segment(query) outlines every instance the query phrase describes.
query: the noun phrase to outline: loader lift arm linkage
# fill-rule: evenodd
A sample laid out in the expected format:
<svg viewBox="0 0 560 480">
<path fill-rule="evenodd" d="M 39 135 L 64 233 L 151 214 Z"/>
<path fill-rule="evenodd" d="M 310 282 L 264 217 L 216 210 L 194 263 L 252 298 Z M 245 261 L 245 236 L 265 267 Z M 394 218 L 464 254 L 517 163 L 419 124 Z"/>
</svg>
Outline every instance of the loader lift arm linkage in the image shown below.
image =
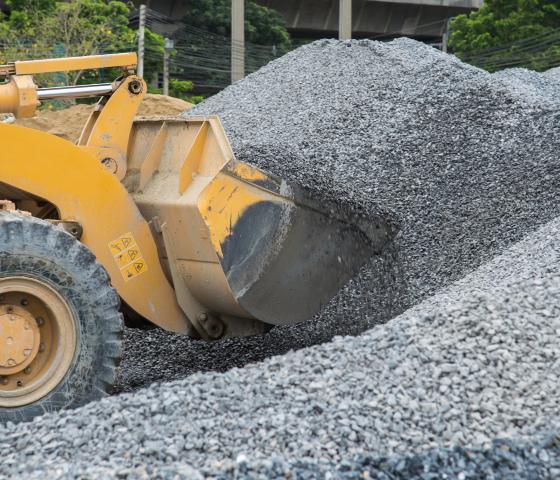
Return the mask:
<svg viewBox="0 0 560 480">
<path fill-rule="evenodd" d="M 373 255 L 380 252 L 389 239 L 389 229 L 383 218 L 358 218 L 338 206 L 315 200 L 306 190 L 236 160 L 218 116 L 180 118 L 134 119 L 147 88 L 144 80 L 135 75 L 136 54 L 112 55 L 20 62 L 0 66 L 0 76 L 6 80 L 0 87 L 0 113 L 11 113 L 17 116 L 33 116 L 42 99 L 100 97 L 76 144 L 46 133 L 0 122 L 0 199 L 13 203 L 18 209 L 81 233 L 80 242 L 92 252 L 108 274 L 113 288 L 132 311 L 160 327 L 206 340 L 263 333 L 273 326 L 297 323 L 313 316 Z M 111 84 L 46 88 L 36 87 L 32 74 L 107 67 L 122 69 L 122 75 Z M 41 217 L 41 204 L 52 205 L 58 218 Z M 2 413 L 2 358 L 0 354 L 0 420 Z M 2 296 L 0 292 L 0 348 L 2 340 Z M 3 216 L 0 210 L 0 237 Z M 23 310 L 21 324 L 27 321 Z"/>
</svg>

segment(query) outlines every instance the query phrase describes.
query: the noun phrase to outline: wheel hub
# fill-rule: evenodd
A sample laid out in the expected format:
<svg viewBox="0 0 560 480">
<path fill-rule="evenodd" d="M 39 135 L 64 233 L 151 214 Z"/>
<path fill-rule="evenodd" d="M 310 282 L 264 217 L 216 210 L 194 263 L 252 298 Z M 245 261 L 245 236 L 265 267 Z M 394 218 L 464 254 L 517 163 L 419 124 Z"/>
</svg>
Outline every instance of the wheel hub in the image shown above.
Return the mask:
<svg viewBox="0 0 560 480">
<path fill-rule="evenodd" d="M 0 307 L 0 375 L 10 375 L 24 370 L 34 359 L 39 349 L 40 339 L 40 333 L 36 322 L 30 313 L 19 307 L 9 305 Z"/>
<path fill-rule="evenodd" d="M 77 332 L 73 314 L 68 304 L 55 290 L 46 283 L 38 279 L 27 277 L 0 277 L 0 408 L 15 408 L 30 404 L 47 395 L 61 382 L 72 363 L 76 349 Z"/>
</svg>

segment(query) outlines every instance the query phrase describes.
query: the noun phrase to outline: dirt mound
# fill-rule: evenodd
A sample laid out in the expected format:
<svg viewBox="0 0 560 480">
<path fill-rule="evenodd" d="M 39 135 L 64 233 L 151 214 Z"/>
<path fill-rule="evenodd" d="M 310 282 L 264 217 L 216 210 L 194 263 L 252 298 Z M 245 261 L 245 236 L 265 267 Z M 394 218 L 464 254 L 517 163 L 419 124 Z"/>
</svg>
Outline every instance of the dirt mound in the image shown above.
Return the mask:
<svg viewBox="0 0 560 480">
<path fill-rule="evenodd" d="M 14 123 L 27 127 L 47 132 L 61 137 L 71 141 L 76 141 L 79 137 L 81 131 L 94 107 L 93 105 L 78 104 L 63 110 L 55 111 L 39 111 L 35 117 L 26 119 L 18 119 Z M 143 101 L 139 109 L 138 116 L 144 117 L 165 116 L 170 116 L 177 115 L 188 109 L 190 109 L 193 105 L 183 100 L 162 95 L 148 94 Z"/>
<path fill-rule="evenodd" d="M 148 94 L 145 98 L 140 107 L 138 114 L 140 116 L 174 116 L 179 114 L 186 109 L 193 107 L 193 104 L 177 98 L 162 95 Z"/>
</svg>

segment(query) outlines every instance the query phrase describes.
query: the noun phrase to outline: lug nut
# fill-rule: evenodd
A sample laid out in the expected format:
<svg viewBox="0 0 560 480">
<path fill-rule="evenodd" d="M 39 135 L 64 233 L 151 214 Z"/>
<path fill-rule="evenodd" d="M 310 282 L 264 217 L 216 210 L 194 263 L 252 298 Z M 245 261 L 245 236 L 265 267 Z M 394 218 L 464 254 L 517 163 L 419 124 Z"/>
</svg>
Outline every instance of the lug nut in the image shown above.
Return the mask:
<svg viewBox="0 0 560 480">
<path fill-rule="evenodd" d="M 22 306 L 27 306 L 29 303 L 30 302 L 26 299 L 22 299 L 21 302 L 20 302 Z"/>
<path fill-rule="evenodd" d="M 27 367 L 22 371 L 26 374 L 27 374 L 31 373 L 31 369 L 29 366 Z"/>
<path fill-rule="evenodd" d="M 40 343 L 38 351 L 42 353 L 43 351 L 44 353 L 45 347 L 44 343 Z"/>
<path fill-rule="evenodd" d="M 39 327 L 43 326 L 45 322 L 43 318 L 42 317 L 38 317 L 36 320 Z"/>
<path fill-rule="evenodd" d="M 9 381 L 7 377 L 2 377 L 0 381 L 1 384 L 3 385 L 7 385 Z"/>
<path fill-rule="evenodd" d="M 17 386 L 20 387 L 24 386 L 23 385 L 23 382 L 20 380 L 17 381 Z"/>
<path fill-rule="evenodd" d="M 201 313 L 198 317 L 199 321 L 204 322 L 206 322 L 208 320 L 208 316 L 207 313 Z"/>
</svg>

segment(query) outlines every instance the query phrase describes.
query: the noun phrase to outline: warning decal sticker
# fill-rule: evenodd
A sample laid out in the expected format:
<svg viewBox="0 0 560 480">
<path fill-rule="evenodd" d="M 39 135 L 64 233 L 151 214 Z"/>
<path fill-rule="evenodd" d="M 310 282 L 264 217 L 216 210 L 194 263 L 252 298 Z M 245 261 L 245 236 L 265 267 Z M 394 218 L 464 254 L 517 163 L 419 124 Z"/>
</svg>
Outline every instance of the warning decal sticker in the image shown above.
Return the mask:
<svg viewBox="0 0 560 480">
<path fill-rule="evenodd" d="M 147 265 L 135 240 L 132 233 L 127 233 L 114 240 L 109 243 L 109 248 L 122 275 L 124 280 L 127 281 L 147 271 Z"/>
</svg>

